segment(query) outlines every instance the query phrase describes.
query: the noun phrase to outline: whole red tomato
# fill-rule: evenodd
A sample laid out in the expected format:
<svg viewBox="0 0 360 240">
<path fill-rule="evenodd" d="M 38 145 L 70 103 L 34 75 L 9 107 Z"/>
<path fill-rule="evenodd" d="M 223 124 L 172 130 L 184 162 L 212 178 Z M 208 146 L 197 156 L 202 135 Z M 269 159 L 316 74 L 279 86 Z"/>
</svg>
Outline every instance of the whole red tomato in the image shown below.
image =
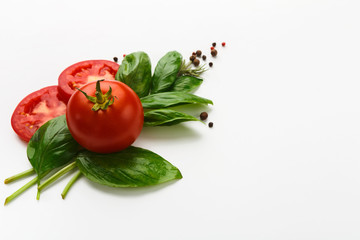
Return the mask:
<svg viewBox="0 0 360 240">
<path fill-rule="evenodd" d="M 91 151 L 101 153 L 107 153 L 116 152 L 125 149 L 133 143 L 139 135 L 143 127 L 144 115 L 142 105 L 138 96 L 131 88 L 119 81 L 104 80 L 104 81 L 91 82 L 83 86 L 70 97 L 66 111 L 66 117 L 69 130 L 76 141 L 85 148 Z"/>
</svg>

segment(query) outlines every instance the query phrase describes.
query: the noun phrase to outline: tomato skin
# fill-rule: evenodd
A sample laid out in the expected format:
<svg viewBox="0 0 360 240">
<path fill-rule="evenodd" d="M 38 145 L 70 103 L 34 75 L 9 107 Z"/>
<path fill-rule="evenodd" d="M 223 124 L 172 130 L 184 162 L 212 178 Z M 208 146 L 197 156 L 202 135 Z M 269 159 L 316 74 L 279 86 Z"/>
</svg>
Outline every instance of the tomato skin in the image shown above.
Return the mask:
<svg viewBox="0 0 360 240">
<path fill-rule="evenodd" d="M 58 93 L 57 86 L 49 86 L 36 91 L 28 95 L 18 104 L 13 113 L 11 119 L 11 124 L 13 129 L 22 140 L 28 142 L 37 129 L 49 120 L 62 115 L 66 113 L 66 104 L 59 99 L 59 95 Z"/>
<path fill-rule="evenodd" d="M 120 65 L 112 61 L 104 60 L 88 60 L 76 63 L 68 67 L 59 75 L 58 82 L 58 89 L 60 96 L 63 101 L 67 103 L 72 94 L 76 91 L 76 88 L 79 88 L 89 82 L 95 81 L 103 79 L 110 80 L 115 80 L 115 76 Z"/>
<path fill-rule="evenodd" d="M 142 105 L 140 100 L 136 93 L 128 86 L 118 81 L 101 81 L 101 89 L 104 94 L 108 91 L 111 84 L 112 94 L 115 98 L 114 103 L 105 110 L 94 111 L 91 109 L 94 104 L 86 98 L 84 94 L 77 90 L 70 98 L 67 106 L 66 117 L 69 130 L 76 141 L 85 148 L 91 151 L 101 153 L 107 153 L 116 152 L 125 149 L 133 143 L 139 135 L 143 127 L 144 115 Z M 96 82 L 91 82 L 79 88 L 90 96 L 95 96 L 95 90 Z"/>
</svg>

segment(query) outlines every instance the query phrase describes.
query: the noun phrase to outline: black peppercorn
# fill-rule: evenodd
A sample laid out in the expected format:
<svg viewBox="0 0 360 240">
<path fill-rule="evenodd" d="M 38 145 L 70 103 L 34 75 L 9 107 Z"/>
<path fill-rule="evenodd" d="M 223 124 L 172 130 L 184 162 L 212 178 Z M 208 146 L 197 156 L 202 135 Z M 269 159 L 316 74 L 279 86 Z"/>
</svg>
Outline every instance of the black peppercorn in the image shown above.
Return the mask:
<svg viewBox="0 0 360 240">
<path fill-rule="evenodd" d="M 196 52 L 194 52 L 191 54 L 196 56 Z"/>
<path fill-rule="evenodd" d="M 213 65 L 213 63 L 211 62 L 209 62 L 209 66 L 212 67 Z"/>
<path fill-rule="evenodd" d="M 193 64 L 196 66 L 199 66 L 200 62 L 200 60 L 196 58 L 193 60 Z"/>
<path fill-rule="evenodd" d="M 197 50 L 196 53 L 197 56 L 200 57 L 201 57 L 202 52 L 200 51 L 202 50 Z"/>
<path fill-rule="evenodd" d="M 113 58 L 114 62 L 118 62 L 118 58 L 116 57 Z"/>
<path fill-rule="evenodd" d="M 208 125 L 211 129 L 213 126 L 213 122 L 209 122 Z"/>
<path fill-rule="evenodd" d="M 206 55 L 203 55 L 202 58 L 205 62 L 206 59 Z"/>
<path fill-rule="evenodd" d="M 215 49 L 211 50 L 211 55 L 214 57 L 218 56 L 217 55 L 217 51 L 218 50 Z"/>
<path fill-rule="evenodd" d="M 192 63 L 196 58 L 196 56 L 195 55 L 191 55 L 193 56 L 189 56 L 191 57 L 189 58 Z"/>
<path fill-rule="evenodd" d="M 202 120 L 206 120 L 208 116 L 208 113 L 206 112 L 202 112 L 200 115 L 200 119 Z"/>
<path fill-rule="evenodd" d="M 216 42 L 213 42 L 212 45 L 214 47 L 216 47 Z"/>
</svg>

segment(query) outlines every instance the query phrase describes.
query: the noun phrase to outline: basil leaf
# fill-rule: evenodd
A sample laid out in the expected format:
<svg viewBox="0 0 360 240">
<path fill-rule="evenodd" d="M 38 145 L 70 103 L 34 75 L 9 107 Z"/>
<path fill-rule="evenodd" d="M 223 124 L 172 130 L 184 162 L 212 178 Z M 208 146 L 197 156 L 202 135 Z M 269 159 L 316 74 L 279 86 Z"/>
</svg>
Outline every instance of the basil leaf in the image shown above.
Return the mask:
<svg viewBox="0 0 360 240">
<path fill-rule="evenodd" d="M 170 51 L 172 52 L 169 52 L 159 60 L 155 68 L 154 73 L 152 80 L 151 94 L 159 93 L 168 91 L 174 83 L 176 79 L 180 69 L 182 62 L 182 58 L 181 54 L 175 51 Z"/>
<path fill-rule="evenodd" d="M 151 85 L 151 62 L 149 57 L 146 53 L 142 52 L 137 52 L 126 55 L 121 64 L 115 77 L 115 79 L 122 82 L 126 84 L 136 92 L 139 97 L 142 97 L 148 95 Z"/>
<path fill-rule="evenodd" d="M 86 151 L 79 153 L 76 158 L 77 165 L 82 173 L 90 180 L 97 183 L 113 187 L 136 187 L 160 184 L 161 183 L 176 179 L 181 179 L 182 176 L 179 170 L 160 156 L 148 150 L 131 146 L 126 149 L 116 153 L 106 154 L 102 154 Z"/>
<path fill-rule="evenodd" d="M 169 126 L 181 123 L 181 122 L 192 121 L 199 121 L 198 119 L 190 115 L 180 112 L 174 110 L 166 109 L 156 109 L 158 110 L 153 110 L 145 112 L 144 115 L 144 126 Z"/>
<path fill-rule="evenodd" d="M 203 81 L 202 79 L 193 76 L 185 75 L 184 76 L 178 77 L 175 82 L 173 86 L 171 87 L 170 91 L 179 92 L 191 92 L 193 91 L 201 85 Z"/>
<path fill-rule="evenodd" d="M 210 104 L 214 104 L 211 100 L 194 95 L 189 93 L 179 92 L 167 92 L 163 93 L 160 93 L 151 95 L 141 98 L 141 103 L 142 101 L 143 108 L 164 108 L 172 106 L 195 103 Z"/>
<path fill-rule="evenodd" d="M 65 114 L 47 122 L 38 129 L 32 137 L 29 142 L 27 148 L 27 155 L 30 162 L 33 167 L 40 178 L 44 176 L 47 172 L 51 170 L 62 166 L 71 161 L 75 156 L 78 152 L 81 147 L 73 138 L 70 133 L 67 126 Z"/>
</svg>

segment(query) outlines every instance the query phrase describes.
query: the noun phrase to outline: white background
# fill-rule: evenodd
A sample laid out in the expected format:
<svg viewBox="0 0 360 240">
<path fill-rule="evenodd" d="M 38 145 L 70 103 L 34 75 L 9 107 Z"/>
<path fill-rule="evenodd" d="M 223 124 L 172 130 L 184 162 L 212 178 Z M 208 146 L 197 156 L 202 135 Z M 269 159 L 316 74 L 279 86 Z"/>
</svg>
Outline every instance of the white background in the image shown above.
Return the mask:
<svg viewBox="0 0 360 240">
<path fill-rule="evenodd" d="M 158 0 L 154 1 L 2 1 L 0 5 L 1 152 L 0 163 L 0 179 L 30 168 L 26 155 L 26 145 L 17 138 L 10 125 L 11 115 L 18 102 L 28 94 L 45 86 L 57 84 L 57 77 L 64 68 L 76 62 L 89 59 L 112 59 L 115 55 L 121 59 L 123 54 L 141 50 L 148 53 L 154 67 L 158 59 L 168 51 L 177 50 L 187 58 L 194 50 L 201 49 L 210 57 L 209 48 L 215 40 L 218 44 L 218 58 L 212 59 L 215 66 L 204 75 L 204 83 L 196 94 L 214 100 L 214 106 L 189 109 L 195 115 L 204 109 L 209 111 L 209 121 L 214 121 L 214 129 L 200 123 L 186 123 L 176 127 L 153 128 L 144 130 L 135 144 L 158 153 L 180 169 L 184 178 L 165 185 L 138 189 L 114 189 L 94 184 L 82 177 L 71 189 L 65 201 L 59 195 L 69 179 L 69 175 L 45 190 L 39 202 L 35 199 L 36 189 L 32 188 L 5 207 L 0 207 L 0 239 L 155 239 L 159 240 L 210 239 L 282 240 L 305 239 L 360 239 L 360 38 L 360 3 L 356 0 L 307 0 L 179 1 Z M 4 199 L 30 179 L 26 179 L 9 185 L 0 184 L 0 199 Z M 228 44 L 224 49 L 219 45 L 223 40 Z"/>
</svg>

